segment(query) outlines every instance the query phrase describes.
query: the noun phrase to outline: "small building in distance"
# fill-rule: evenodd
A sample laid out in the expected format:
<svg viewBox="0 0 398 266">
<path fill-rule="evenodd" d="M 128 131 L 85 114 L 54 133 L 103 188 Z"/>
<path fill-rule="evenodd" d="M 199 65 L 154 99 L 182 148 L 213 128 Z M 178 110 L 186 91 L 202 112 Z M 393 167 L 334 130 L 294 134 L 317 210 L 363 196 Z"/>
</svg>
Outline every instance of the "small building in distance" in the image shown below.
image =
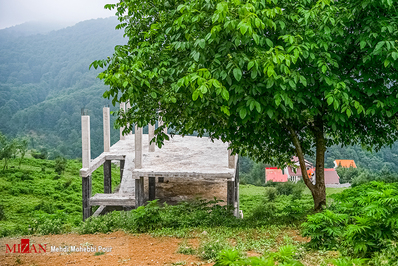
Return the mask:
<svg viewBox="0 0 398 266">
<path fill-rule="evenodd" d="M 357 168 L 357 167 L 354 160 L 335 160 L 334 163 L 335 164 L 334 168 L 340 167 L 347 168 L 354 167 L 352 168 Z"/>
<path fill-rule="evenodd" d="M 324 171 L 324 177 L 326 187 L 327 185 L 340 184 L 339 179 L 339 177 L 337 173 L 335 168 L 325 168 Z"/>
<path fill-rule="evenodd" d="M 293 164 L 297 167 L 289 166 L 283 169 L 283 170 L 276 167 L 266 167 L 265 172 L 265 182 L 271 181 L 276 182 L 286 182 L 290 181 L 292 182 L 296 182 L 302 179 L 302 172 L 297 157 L 293 157 L 292 160 Z M 326 186 L 340 184 L 339 177 L 337 173 L 335 168 L 324 168 L 324 178 Z M 308 176 L 313 184 L 315 184 L 315 168 L 313 164 L 305 159 L 305 163 Z M 354 165 L 356 167 L 354 160 L 342 160 L 345 161 L 349 161 L 349 163 L 347 164 L 344 163 L 343 165 Z"/>
<path fill-rule="evenodd" d="M 302 173 L 298 157 L 294 156 L 292 159 L 292 161 L 296 167 L 293 167 L 289 166 L 285 168 L 283 172 L 286 174 L 287 174 L 288 178 L 289 181 L 296 182 L 302 179 Z M 314 167 L 312 163 L 304 159 L 308 176 L 312 179 L 312 178 L 314 175 Z"/>
<path fill-rule="evenodd" d="M 270 181 L 275 182 L 287 182 L 288 180 L 288 175 L 282 173 L 282 170 L 276 167 L 266 167 L 265 172 L 265 180 L 266 182 Z"/>
</svg>

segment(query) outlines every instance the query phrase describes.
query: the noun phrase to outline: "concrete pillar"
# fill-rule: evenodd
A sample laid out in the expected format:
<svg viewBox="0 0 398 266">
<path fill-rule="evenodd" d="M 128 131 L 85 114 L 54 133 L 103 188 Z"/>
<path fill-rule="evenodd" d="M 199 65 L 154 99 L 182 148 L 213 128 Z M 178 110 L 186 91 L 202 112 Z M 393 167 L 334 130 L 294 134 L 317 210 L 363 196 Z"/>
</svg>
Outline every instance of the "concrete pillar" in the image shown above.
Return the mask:
<svg viewBox="0 0 398 266">
<path fill-rule="evenodd" d="M 155 126 L 150 124 L 148 124 L 148 136 L 149 142 L 147 143 L 150 143 L 150 142 L 154 137 Z M 155 143 L 152 143 L 153 144 L 149 144 L 149 152 L 155 152 Z"/>
<path fill-rule="evenodd" d="M 135 179 L 135 207 L 137 208 L 144 205 L 144 178 L 142 177 L 138 178 L 140 179 Z"/>
<path fill-rule="evenodd" d="M 91 191 L 92 183 L 91 185 L 92 180 L 91 176 L 87 176 L 89 177 L 82 177 L 82 195 L 83 215 L 83 221 L 84 221 L 89 218 L 92 214 L 92 208 L 89 203 L 89 202 L 91 195 Z"/>
<path fill-rule="evenodd" d="M 104 174 L 104 193 L 112 193 L 112 185 L 111 168 L 111 160 L 106 160 L 103 166 Z"/>
<path fill-rule="evenodd" d="M 228 149 L 228 168 L 233 169 L 235 168 L 235 155 L 231 155 L 232 151 L 231 149 Z"/>
<path fill-rule="evenodd" d="M 90 117 L 87 115 L 82 115 L 81 119 L 82 135 L 82 168 L 89 168 L 90 166 L 91 155 L 90 138 Z"/>
<path fill-rule="evenodd" d="M 156 181 L 156 178 L 154 177 L 149 177 L 148 185 L 149 187 L 149 199 L 150 201 L 155 200 Z"/>
<path fill-rule="evenodd" d="M 135 126 L 135 165 L 135 169 L 141 169 L 142 167 L 142 160 L 143 156 L 142 145 L 142 132 L 143 132 L 142 128 Z"/>
<path fill-rule="evenodd" d="M 104 143 L 104 152 L 109 152 L 110 150 L 110 108 L 108 107 L 104 107 L 103 110 L 103 125 Z"/>
<path fill-rule="evenodd" d="M 131 107 L 130 102 L 126 102 L 126 110 L 124 111 L 128 112 Z M 131 125 L 128 123 L 127 125 L 128 131 L 129 129 L 128 135 L 132 135 Z"/>
<path fill-rule="evenodd" d="M 125 127 L 120 127 L 120 140 L 125 140 L 125 136 L 123 135 L 123 131 Z M 126 103 L 122 102 L 120 104 L 120 109 L 125 111 L 125 104 Z"/>
<path fill-rule="evenodd" d="M 84 113 L 81 118 L 82 136 L 82 168 L 89 168 L 90 166 L 91 155 L 90 138 L 90 117 Z M 91 190 L 92 186 L 91 181 L 91 175 L 86 177 L 82 177 L 82 193 L 83 221 L 90 217 L 92 213 L 92 209 L 89 203 L 91 195 Z"/>
<path fill-rule="evenodd" d="M 227 181 L 227 205 L 229 205 L 235 207 L 234 205 L 235 199 L 235 181 Z"/>
<path fill-rule="evenodd" d="M 120 160 L 120 183 L 122 182 L 123 174 L 124 170 L 125 160 Z"/>
<path fill-rule="evenodd" d="M 235 175 L 235 194 L 234 211 L 235 217 L 239 218 L 240 217 L 239 206 L 239 181 L 240 183 L 239 174 L 239 157 L 238 155 L 237 165 Z"/>
</svg>

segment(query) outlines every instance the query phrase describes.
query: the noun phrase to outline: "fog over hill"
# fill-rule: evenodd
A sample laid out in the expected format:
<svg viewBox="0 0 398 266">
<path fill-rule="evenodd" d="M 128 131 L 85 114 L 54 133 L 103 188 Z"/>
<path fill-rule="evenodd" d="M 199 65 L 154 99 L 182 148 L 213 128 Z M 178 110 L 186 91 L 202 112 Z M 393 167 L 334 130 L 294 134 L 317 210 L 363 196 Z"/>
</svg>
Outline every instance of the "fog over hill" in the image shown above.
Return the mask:
<svg viewBox="0 0 398 266">
<path fill-rule="evenodd" d="M 62 154 L 69 157 L 79 157 L 81 153 L 80 132 L 80 114 L 83 107 L 89 110 L 91 117 L 91 128 L 93 157 L 102 151 L 102 107 L 111 103 L 103 99 L 102 95 L 106 88 L 96 77 L 99 71 L 94 69 L 89 70 L 90 63 L 95 60 L 104 58 L 112 54 L 115 46 L 127 42 L 122 36 L 124 32 L 114 29 L 118 22 L 115 16 L 110 18 L 90 20 L 78 23 L 76 25 L 43 34 L 34 34 L 34 32 L 43 32 L 43 27 L 33 24 L 27 24 L 0 30 L 0 112 L 0 131 L 9 136 L 20 136 L 29 135 L 31 146 L 36 149 L 45 147 L 53 152 L 58 151 Z M 17 29 L 27 28 L 26 34 L 21 34 Z M 116 141 L 117 133 L 115 130 L 112 134 L 112 140 Z M 46 30 L 52 29 L 49 25 Z"/>
</svg>

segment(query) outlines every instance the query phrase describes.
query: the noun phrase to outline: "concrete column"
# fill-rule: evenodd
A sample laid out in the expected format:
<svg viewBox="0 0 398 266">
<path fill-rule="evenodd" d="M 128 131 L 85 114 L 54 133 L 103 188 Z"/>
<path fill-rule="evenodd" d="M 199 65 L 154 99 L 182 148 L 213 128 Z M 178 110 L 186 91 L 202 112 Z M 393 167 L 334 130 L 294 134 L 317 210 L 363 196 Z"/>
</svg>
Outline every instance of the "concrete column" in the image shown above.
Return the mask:
<svg viewBox="0 0 398 266">
<path fill-rule="evenodd" d="M 104 107 L 103 110 L 103 125 L 104 143 L 104 152 L 109 152 L 110 150 L 110 108 L 108 107 Z"/>
<path fill-rule="evenodd" d="M 106 160 L 103 166 L 104 174 L 104 193 L 112 193 L 112 185 L 111 168 L 111 160 Z"/>
<path fill-rule="evenodd" d="M 149 199 L 150 201 L 155 200 L 156 181 L 156 178 L 154 177 L 150 177 L 147 179 L 149 179 L 148 183 L 149 189 Z"/>
<path fill-rule="evenodd" d="M 135 169 L 141 169 L 142 167 L 142 160 L 143 156 L 142 145 L 142 128 L 135 126 L 135 165 Z"/>
<path fill-rule="evenodd" d="M 140 179 L 135 179 L 135 207 L 137 208 L 144 205 L 144 178 L 142 177 L 138 178 Z"/>
<path fill-rule="evenodd" d="M 239 206 L 239 181 L 240 183 L 239 174 L 239 157 L 238 155 L 237 165 L 235 175 L 235 194 L 234 211 L 235 217 L 239 218 L 240 217 Z"/>
<path fill-rule="evenodd" d="M 123 174 L 124 170 L 125 160 L 120 160 L 120 183 L 122 182 Z"/>
<path fill-rule="evenodd" d="M 87 115 L 82 115 L 81 119 L 82 135 L 82 168 L 89 168 L 90 166 L 91 155 L 90 138 L 90 117 Z"/>
<path fill-rule="evenodd" d="M 87 176 L 89 177 L 82 177 L 82 195 L 83 215 L 83 221 L 84 221 L 92 215 L 92 208 L 89 203 L 89 202 L 91 195 L 91 188 L 92 186 L 91 181 L 91 176 Z"/>
<path fill-rule="evenodd" d="M 148 141 L 149 145 L 149 152 L 155 152 L 155 143 L 150 144 L 150 142 L 154 137 L 155 125 L 148 124 L 148 135 L 149 143 Z"/>
<path fill-rule="evenodd" d="M 123 135 L 123 131 L 125 127 L 121 127 L 120 130 L 120 140 L 125 140 L 125 136 Z M 126 103 L 122 102 L 120 104 L 120 109 L 125 111 L 126 107 L 125 109 L 125 104 Z"/>
<path fill-rule="evenodd" d="M 235 168 L 235 155 L 231 155 L 232 151 L 231 149 L 228 149 L 228 168 L 233 169 Z"/>
<path fill-rule="evenodd" d="M 235 207 L 234 205 L 235 199 L 235 181 L 227 181 L 227 205 L 229 205 Z"/>
<path fill-rule="evenodd" d="M 126 110 L 124 111 L 128 112 L 131 107 L 130 102 L 126 102 Z M 131 125 L 128 123 L 127 125 L 128 131 L 129 129 L 128 135 L 132 135 Z"/>
</svg>

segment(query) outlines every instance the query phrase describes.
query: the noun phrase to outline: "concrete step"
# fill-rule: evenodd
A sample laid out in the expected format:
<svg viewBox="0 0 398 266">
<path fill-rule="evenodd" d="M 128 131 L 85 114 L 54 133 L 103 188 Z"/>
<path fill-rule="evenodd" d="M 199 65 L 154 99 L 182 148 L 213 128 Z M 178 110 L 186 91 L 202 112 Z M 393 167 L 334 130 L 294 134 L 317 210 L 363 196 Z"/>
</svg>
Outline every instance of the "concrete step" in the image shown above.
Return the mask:
<svg viewBox="0 0 398 266">
<path fill-rule="evenodd" d="M 114 194 L 99 194 L 99 193 L 90 198 L 90 206 L 103 206 L 101 205 L 108 206 L 135 206 L 135 199 L 134 195 Z"/>
</svg>

